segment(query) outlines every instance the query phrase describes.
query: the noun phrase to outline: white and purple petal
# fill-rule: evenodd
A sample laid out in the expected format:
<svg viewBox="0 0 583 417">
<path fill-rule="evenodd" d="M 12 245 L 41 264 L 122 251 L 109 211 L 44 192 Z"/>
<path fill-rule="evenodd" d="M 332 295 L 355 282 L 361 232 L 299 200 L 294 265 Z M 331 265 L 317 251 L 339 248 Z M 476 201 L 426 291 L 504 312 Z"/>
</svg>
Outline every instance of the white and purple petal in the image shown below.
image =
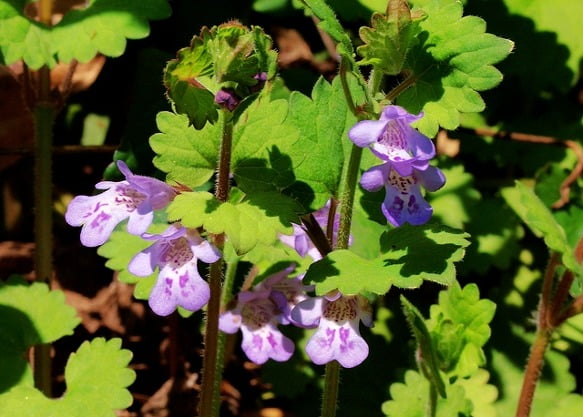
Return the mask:
<svg viewBox="0 0 583 417">
<path fill-rule="evenodd" d="M 265 363 L 269 358 L 279 362 L 287 361 L 292 355 L 295 348 L 293 342 L 285 336 L 272 324 L 269 323 L 261 327 L 254 329 L 243 325 L 241 328 L 243 336 L 242 345 L 242 349 L 250 360 L 259 365 Z"/>
<path fill-rule="evenodd" d="M 385 186 L 391 167 L 391 163 L 385 163 L 380 165 L 374 166 L 363 173 L 360 180 L 360 184 L 365 190 L 373 192 L 379 190 Z"/>
<path fill-rule="evenodd" d="M 346 321 L 339 323 L 335 321 L 322 318 L 319 328 L 311 337 L 306 346 L 306 352 L 312 361 L 316 364 L 320 365 L 325 364 L 333 360 L 337 360 L 343 368 L 352 368 L 362 363 L 368 355 L 369 351 L 368 345 L 360 335 L 358 329 L 358 320 Z"/>
<path fill-rule="evenodd" d="M 349 130 L 348 135 L 350 140 L 356 145 L 362 148 L 367 147 L 377 142 L 386 129 L 388 122 L 384 120 L 364 120 L 359 122 Z"/>
<path fill-rule="evenodd" d="M 164 265 L 161 269 L 156 283 L 149 297 L 149 305 L 155 313 L 161 316 L 167 316 L 176 310 L 178 305 L 190 311 L 197 311 L 203 307 L 208 301 L 210 297 L 210 290 L 208 285 L 200 276 L 197 269 L 196 259 L 177 268 L 169 264 Z"/>
</svg>

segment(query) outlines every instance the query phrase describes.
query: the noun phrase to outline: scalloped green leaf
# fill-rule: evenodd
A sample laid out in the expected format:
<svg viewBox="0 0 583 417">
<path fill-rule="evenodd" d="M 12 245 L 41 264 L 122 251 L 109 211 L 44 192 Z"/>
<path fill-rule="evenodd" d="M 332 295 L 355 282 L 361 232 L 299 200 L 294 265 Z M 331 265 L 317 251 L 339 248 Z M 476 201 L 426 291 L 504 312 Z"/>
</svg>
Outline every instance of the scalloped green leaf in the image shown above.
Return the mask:
<svg viewBox="0 0 583 417">
<path fill-rule="evenodd" d="M 168 216 L 170 221 L 180 220 L 184 226 L 196 228 L 202 227 L 209 233 L 225 233 L 238 255 L 250 252 L 257 244 L 271 245 L 277 238 L 278 233 L 291 234 L 293 230 L 290 223 L 299 221 L 297 213 L 300 209 L 295 201 L 278 193 L 272 192 L 249 194 L 242 201 L 220 203 L 209 192 L 191 192 L 178 195 L 168 208 Z"/>
<path fill-rule="evenodd" d="M 442 370 L 458 377 L 468 377 L 476 372 L 479 367 L 485 364 L 485 355 L 481 348 L 489 340 L 491 333 L 489 325 L 494 316 L 496 305 L 491 300 L 480 299 L 479 290 L 476 284 L 468 284 L 463 289 L 456 283 L 449 287 L 447 291 L 439 292 L 439 304 L 430 306 L 430 317 L 428 325 L 439 354 Z"/>
<path fill-rule="evenodd" d="M 392 284 L 394 279 L 391 273 L 394 270 L 388 270 L 384 266 L 382 259 L 376 259 L 370 260 L 362 258 L 348 250 L 335 250 L 322 259 L 312 264 L 305 275 L 304 279 L 308 282 L 317 285 L 315 290 L 317 295 L 323 295 L 336 289 L 347 295 L 358 294 L 369 292 L 381 295 L 388 292 Z"/>
<path fill-rule="evenodd" d="M 419 33 L 419 22 L 427 16 L 420 13 L 416 16 L 412 16 L 407 2 L 403 0 L 390 0 L 387 8 L 388 14 L 373 13 L 371 20 L 371 27 L 361 27 L 359 31 L 360 38 L 363 40 L 364 44 L 358 47 L 357 52 L 363 59 L 357 63 L 361 65 L 371 65 L 389 75 L 396 75 L 400 73 L 405 61 L 408 52 L 413 44 L 417 42 L 416 37 Z"/>
<path fill-rule="evenodd" d="M 324 206 L 330 196 L 336 195 L 344 161 L 343 143 L 346 137 L 346 132 L 357 121 L 347 107 L 339 77 L 336 77 L 331 85 L 321 77 L 313 87 L 311 99 L 298 92 L 292 92 L 289 101 L 289 122 L 295 125 L 300 134 L 298 139 L 289 150 L 289 155 L 295 163 L 294 174 L 296 181 L 292 186 L 286 189 L 286 193 L 290 194 L 299 200 L 307 211 L 314 211 Z"/>
<path fill-rule="evenodd" d="M 53 51 L 61 62 L 68 62 L 75 59 L 81 62 L 86 62 L 93 58 L 98 52 L 108 56 L 117 57 L 122 55 L 126 47 L 126 39 L 140 39 L 148 36 L 150 31 L 148 20 L 156 20 L 165 18 L 170 15 L 171 10 L 166 0 L 93 0 L 85 10 L 70 10 L 52 30 L 52 45 Z"/>
<path fill-rule="evenodd" d="M 336 250 L 312 265 L 304 276 L 307 281 L 315 284 L 317 295 L 323 295 L 330 291 L 337 289 L 346 294 L 361 294 L 369 292 L 381 295 L 386 293 L 392 285 L 404 288 L 418 288 L 426 279 L 445 285 L 449 285 L 455 282 L 456 273 L 454 263 L 460 261 L 464 255 L 464 248 L 468 246 L 468 234 L 446 227 L 433 224 L 421 226 L 413 226 L 405 225 L 387 232 L 381 236 L 381 255 L 373 259 L 365 259 L 348 250 Z M 426 256 L 429 252 L 433 256 Z"/>
<path fill-rule="evenodd" d="M 479 369 L 469 378 L 461 378 L 456 381 L 456 385 L 461 386 L 464 390 L 466 398 L 467 398 L 472 402 L 473 408 L 471 415 L 473 417 L 498 417 L 494 404 L 498 396 L 498 390 L 494 385 L 488 384 L 488 382 L 490 375 L 485 369 Z"/>
<path fill-rule="evenodd" d="M 0 3 L 0 51 L 6 64 L 10 64 L 22 58 L 31 69 L 37 69 L 44 65 L 54 67 L 57 62 L 69 62 L 74 59 L 83 62 L 89 61 L 98 53 L 115 57 L 119 56 L 124 52 L 127 39 L 138 39 L 146 37 L 149 33 L 148 20 L 162 19 L 169 16 L 170 8 L 166 0 L 93 0 L 86 9 L 69 11 L 55 27 L 49 28 L 30 19 L 23 14 L 24 7 L 27 2 L 23 0 L 8 0 Z"/>
<path fill-rule="evenodd" d="M 105 410 L 123 409 L 129 406 L 133 401 L 130 393 L 126 388 L 134 382 L 136 376 L 134 371 L 128 368 L 130 362 L 133 355 L 131 351 L 121 348 L 121 339 L 115 338 L 107 341 L 103 338 L 97 338 L 89 342 L 84 342 L 77 351 L 70 356 L 65 369 L 65 377 L 67 384 L 67 390 L 65 396 L 65 400 L 77 403 L 80 408 L 90 404 L 99 405 L 104 411 L 101 415 L 110 415 L 111 411 L 105 413 Z"/>
<path fill-rule="evenodd" d="M 23 59 L 30 68 L 37 69 L 44 65 L 51 67 L 56 66 L 56 61 L 50 49 L 50 30 L 45 26 L 26 17 L 23 13 L 27 0 L 5 0 L 0 3 L 0 56 L 3 60 L 4 64 L 9 65 L 21 59 Z"/>
<path fill-rule="evenodd" d="M 546 244 L 550 249 L 559 253 L 565 266 L 574 272 L 579 278 L 583 277 L 582 266 L 578 264 L 575 258 L 574 250 L 569 244 L 564 230 L 555 219 L 553 215 L 532 189 L 517 181 L 514 188 L 505 188 L 500 191 L 506 201 L 516 213 L 529 227 L 535 235 L 543 238 Z"/>
<path fill-rule="evenodd" d="M 407 224 L 388 231 L 381 238 L 381 249 L 384 253 L 380 258 L 384 263 L 385 267 L 392 271 L 394 280 L 393 285 L 403 288 L 415 288 L 421 285 L 424 280 L 429 280 L 445 285 L 449 285 L 455 282 L 456 274 L 454 263 L 463 259 L 466 247 L 470 244 L 468 240 L 469 234 L 448 227 L 435 224 L 428 224 L 421 226 L 412 226 Z"/>
<path fill-rule="evenodd" d="M 156 155 L 153 160 L 154 165 L 162 171 L 167 173 L 167 181 L 183 184 L 192 188 L 202 185 L 210 179 L 214 172 L 216 167 L 221 136 L 219 124 L 206 124 L 202 130 L 196 130 L 191 127 L 187 116 L 170 112 L 159 112 L 156 118 L 157 125 L 160 132 L 153 135 L 150 139 L 150 144 Z"/>
<path fill-rule="evenodd" d="M 382 404 L 382 412 L 389 417 L 422 417 L 426 415 L 427 405 L 429 401 L 429 382 L 421 375 L 415 371 L 410 370 L 405 373 L 404 379 L 404 383 L 395 383 L 391 385 L 390 390 L 391 400 L 387 401 Z M 446 386 L 447 398 L 438 398 L 437 403 L 435 417 L 471 417 L 472 405 L 470 400 L 465 397 L 464 389 L 456 384 Z"/>
<path fill-rule="evenodd" d="M 486 22 L 480 18 L 473 16 L 462 17 L 463 8 L 461 2 L 454 0 L 415 0 L 413 11 L 421 8 L 427 15 L 427 19 L 419 23 L 422 31 L 418 36 L 420 43 L 412 48 L 403 69 L 407 72 L 414 83 L 398 97 L 397 103 L 412 113 L 424 112 L 425 116 L 416 123 L 416 127 L 429 138 L 436 134 L 440 126 L 447 129 L 456 129 L 460 123 L 460 113 L 480 112 L 486 107 L 478 92 L 493 88 L 501 82 L 503 76 L 493 65 L 504 59 L 511 51 L 514 45 L 512 41 L 486 33 Z"/>
<path fill-rule="evenodd" d="M 67 386 L 67 390 L 62 398 L 56 399 L 50 399 L 46 397 L 38 390 L 30 386 L 21 385 L 4 394 L 0 395 L 0 409 L 4 415 L 14 417 L 44 417 L 65 416 L 112 417 L 116 415 L 114 410 L 127 408 L 132 403 L 133 399 L 127 388 L 135 379 L 135 372 L 127 367 L 133 354 L 129 351 L 121 348 L 121 339 L 112 339 L 108 341 L 102 338 L 98 338 L 84 342 L 77 351 L 70 356 L 65 369 L 65 375 Z"/>
<path fill-rule="evenodd" d="M 295 182 L 294 169 L 304 161 L 291 160 L 290 149 L 300 137 L 297 127 L 288 121 L 288 110 L 289 106 L 287 100 L 280 100 L 268 101 L 268 97 L 258 97 L 240 117 L 234 127 L 232 153 L 231 168 L 238 186 L 246 193 L 282 190 Z"/>
<path fill-rule="evenodd" d="M 80 322 L 75 309 L 65 303 L 65 297 L 63 292 L 59 290 L 50 290 L 47 284 L 35 282 L 29 285 L 20 277 L 12 277 L 5 283 L 0 282 L 0 304 L 6 311 L 0 320 L 0 342 L 2 349 L 7 349 L 14 352 L 23 353 L 31 346 L 43 343 L 50 343 L 64 336 L 73 334 L 73 330 Z"/>
</svg>

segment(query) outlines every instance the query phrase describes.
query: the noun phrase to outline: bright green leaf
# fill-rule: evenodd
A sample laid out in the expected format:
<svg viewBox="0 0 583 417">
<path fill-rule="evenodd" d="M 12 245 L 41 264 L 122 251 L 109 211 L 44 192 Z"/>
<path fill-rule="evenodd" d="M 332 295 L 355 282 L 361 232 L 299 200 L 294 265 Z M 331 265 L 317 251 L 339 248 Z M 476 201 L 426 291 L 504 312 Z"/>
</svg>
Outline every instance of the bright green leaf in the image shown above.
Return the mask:
<svg viewBox="0 0 583 417">
<path fill-rule="evenodd" d="M 291 194 L 301 202 L 308 211 L 314 211 L 324 206 L 326 202 L 332 195 L 336 195 L 344 160 L 343 143 L 347 142 L 346 131 L 357 121 L 347 107 L 339 76 L 331 84 L 320 78 L 313 88 L 311 99 L 298 92 L 293 92 L 289 100 L 290 110 L 288 120 L 296 126 L 300 134 L 299 138 L 290 149 L 289 154 L 295 165 L 294 173 L 297 183 L 286 189 L 286 193 Z"/>
<path fill-rule="evenodd" d="M 405 379 L 404 383 L 395 383 L 391 385 L 390 390 L 391 400 L 383 403 L 382 408 L 383 413 L 389 417 L 423 417 L 427 415 L 426 411 L 428 406 L 429 398 L 429 382 L 418 373 L 410 370 L 405 373 Z M 472 403 L 464 396 L 464 388 L 455 384 L 447 386 L 447 398 L 438 398 L 435 417 L 470 417 L 472 410 Z"/>
<path fill-rule="evenodd" d="M 66 335 L 72 334 L 75 327 L 79 324 L 80 320 L 77 316 L 74 308 L 66 304 L 63 292 L 56 290 L 51 291 L 45 283 L 34 283 L 29 285 L 21 278 L 13 277 L 5 283 L 0 282 L 0 305 L 5 311 L 0 320 L 0 342 L 3 348 L 15 352 L 23 353 L 31 346 L 42 343 L 50 343 Z"/>
<path fill-rule="evenodd" d="M 164 19 L 170 15 L 170 9 L 166 0 L 94 0 L 85 10 L 70 10 L 53 29 L 52 38 L 52 45 L 53 51 L 61 62 L 68 62 L 75 59 L 81 62 L 87 62 L 98 53 L 113 57 L 122 56 L 126 46 L 126 39 L 140 39 L 149 35 L 149 27 L 148 20 Z"/>
<path fill-rule="evenodd" d="M 439 293 L 439 304 L 430 306 L 430 320 L 428 325 L 437 346 L 444 371 L 462 377 L 467 377 L 471 375 L 481 366 L 485 364 L 485 357 L 481 348 L 489 340 L 491 332 L 489 325 L 494 316 L 496 306 L 492 301 L 479 298 L 479 289 L 474 283 L 466 285 L 463 289 L 457 284 L 452 285 L 446 290 Z"/>
<path fill-rule="evenodd" d="M 413 11 L 421 8 L 429 17 L 420 23 L 422 32 L 419 36 L 420 44 L 412 48 L 404 68 L 415 83 L 398 97 L 398 103 L 412 113 L 424 112 L 425 116 L 415 126 L 423 133 L 431 137 L 436 134 L 439 126 L 449 129 L 456 129 L 460 123 L 460 113 L 483 111 L 485 105 L 478 92 L 490 89 L 499 84 L 503 76 L 492 65 L 504 59 L 514 47 L 512 42 L 485 32 L 487 24 L 481 19 L 474 16 L 462 17 L 462 4 L 455 0 L 415 0 Z"/>
<path fill-rule="evenodd" d="M 473 417 L 498 417 L 494 404 L 498 396 L 498 389 L 493 385 L 488 384 L 489 374 L 485 369 L 478 369 L 478 371 L 469 378 L 459 378 L 455 383 L 464 389 L 466 398 L 467 398 L 472 402 L 473 408 L 471 415 Z"/>
<path fill-rule="evenodd" d="M 541 236 L 550 249 L 559 253 L 565 266 L 579 275 L 583 276 L 580 265 L 576 261 L 573 248 L 568 243 L 563 229 L 557 222 L 550 211 L 532 190 L 520 182 L 516 182 L 516 188 L 506 188 L 502 190 L 502 195 L 506 201 L 518 215 L 529 227 L 537 236 Z"/>
<path fill-rule="evenodd" d="M 90 60 L 98 53 L 116 57 L 124 52 L 126 45 L 126 39 L 138 39 L 146 37 L 149 33 L 148 20 L 167 18 L 170 13 L 170 9 L 166 0 L 93 0 L 86 9 L 70 10 L 55 27 L 49 28 L 25 16 L 23 12 L 26 0 L 9 0 L 0 3 L 0 50 L 7 65 L 21 59 L 32 69 L 37 69 L 44 65 L 54 67 L 57 62 L 69 62 L 74 59 L 84 63 Z"/>
<path fill-rule="evenodd" d="M 364 58 L 358 64 L 363 65 L 372 65 L 377 69 L 389 75 L 396 75 L 400 73 L 405 61 L 408 52 L 412 45 L 417 42 L 416 37 L 419 33 L 419 23 L 426 15 L 412 16 L 407 2 L 403 0 L 391 0 L 388 7 L 389 13 L 385 15 L 378 13 L 373 14 L 371 20 L 371 27 L 361 27 L 358 34 L 365 43 L 357 48 L 358 54 Z"/>
<path fill-rule="evenodd" d="M 150 144 L 153 150 L 158 154 L 154 159 L 154 166 L 167 173 L 167 181 L 180 183 L 193 188 L 201 185 L 208 181 L 213 174 L 216 167 L 221 136 L 219 124 L 206 124 L 203 130 L 196 130 L 189 126 L 188 116 L 167 112 L 160 112 L 157 117 L 157 125 L 161 133 L 154 134 L 150 139 Z"/>
<path fill-rule="evenodd" d="M 107 341 L 102 338 L 97 338 L 90 342 L 86 340 L 77 351 L 70 356 L 65 369 L 65 375 L 67 386 L 67 390 L 62 398 L 56 399 L 50 399 L 46 397 L 39 391 L 31 386 L 25 386 L 21 385 L 4 394 L 0 395 L 0 408 L 2 416 L 21 417 L 33 416 L 38 417 L 73 416 L 100 417 L 112 417 L 116 415 L 114 410 L 127 408 L 133 401 L 132 396 L 127 388 L 135 379 L 135 372 L 127 367 L 132 357 L 131 352 L 121 348 L 121 339 L 114 339 Z"/>
<path fill-rule="evenodd" d="M 238 120 L 234 127 L 233 138 L 232 161 L 231 169 L 238 185 L 244 192 L 269 191 L 281 190 L 291 185 L 295 181 L 294 172 L 296 166 L 304 161 L 293 161 L 289 154 L 289 149 L 299 138 L 299 133 L 296 127 L 287 120 L 288 114 L 288 102 L 284 100 L 267 101 L 267 97 L 258 97 L 249 107 Z"/>
<path fill-rule="evenodd" d="M 297 212 L 299 208 L 293 200 L 278 193 L 271 192 L 250 194 L 246 196 L 244 200 L 234 203 L 230 202 L 220 203 L 208 192 L 192 192 L 179 195 L 171 204 L 168 209 L 169 221 L 180 220 L 184 226 L 193 228 L 202 227 L 209 233 L 225 233 L 238 254 L 243 254 L 251 250 L 258 244 L 270 245 L 276 240 L 278 233 L 292 234 L 291 221 L 299 222 Z"/>
<path fill-rule="evenodd" d="M 312 264 L 306 274 L 305 281 L 316 284 L 316 295 L 323 295 L 333 290 L 338 289 L 345 295 L 360 294 L 366 292 L 370 292 L 381 295 L 386 293 L 390 288 L 394 278 L 389 274 L 394 271 L 385 268 L 381 259 L 368 260 L 361 258 L 352 252 L 347 250 L 335 250 L 321 260 Z"/>
</svg>

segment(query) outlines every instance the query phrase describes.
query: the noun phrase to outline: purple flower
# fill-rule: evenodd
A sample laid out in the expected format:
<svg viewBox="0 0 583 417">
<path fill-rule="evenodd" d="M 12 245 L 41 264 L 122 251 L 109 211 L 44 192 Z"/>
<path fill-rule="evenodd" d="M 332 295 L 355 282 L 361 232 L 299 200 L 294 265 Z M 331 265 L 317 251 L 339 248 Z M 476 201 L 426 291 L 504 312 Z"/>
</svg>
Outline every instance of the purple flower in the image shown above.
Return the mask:
<svg viewBox="0 0 583 417">
<path fill-rule="evenodd" d="M 174 189 L 162 181 L 152 178 L 133 174 L 124 162 L 119 160 L 117 166 L 127 180 L 118 182 L 104 181 L 98 183 L 95 187 L 107 191 L 95 196 L 77 196 L 69 203 L 65 216 L 67 223 L 73 226 L 83 226 L 80 237 L 81 243 L 86 246 L 93 247 L 103 244 L 109 237 L 114 228 L 122 221 L 129 217 L 127 229 L 130 234 L 140 235 L 147 230 L 153 219 L 153 210 L 158 210 L 164 208 L 173 200 L 177 193 Z"/>
<path fill-rule="evenodd" d="M 429 166 L 424 170 L 413 169 L 410 176 L 401 176 L 396 169 L 392 169 L 391 163 L 387 162 L 369 169 L 362 175 L 360 183 L 366 191 L 377 191 L 384 186 L 386 191 L 385 199 L 381 207 L 383 213 L 389 222 L 396 227 L 408 222 L 413 225 L 420 225 L 426 223 L 431 217 L 433 209 L 423 198 L 420 189 L 421 184 L 427 191 L 434 191 L 444 186 L 445 178 L 442 173 L 437 167 Z"/>
<path fill-rule="evenodd" d="M 169 315 L 179 306 L 191 311 L 196 311 L 203 307 L 208 301 L 210 296 L 209 286 L 201 277 L 198 271 L 197 264 L 198 259 L 208 263 L 216 262 L 220 257 L 219 251 L 211 244 L 199 236 L 197 231 L 179 226 L 171 225 L 160 235 L 144 233 L 142 238 L 156 242 L 136 255 L 130 262 L 128 266 L 129 272 L 139 276 L 147 276 L 152 274 L 157 266 L 160 271 L 155 285 L 149 297 L 149 305 L 155 313 L 161 316 Z"/>
<path fill-rule="evenodd" d="M 279 331 L 277 327 L 279 317 L 281 312 L 270 296 L 271 291 L 268 287 L 254 291 L 243 291 L 238 294 L 236 308 L 222 313 L 219 319 L 219 330 L 231 334 L 241 329 L 243 337 L 242 344 L 242 349 L 250 360 L 257 364 L 264 364 L 269 358 L 280 362 L 289 360 L 294 351 L 293 342 Z"/>
<path fill-rule="evenodd" d="M 375 121 L 371 120 L 364 120 L 352 127 L 348 134 L 350 139 L 359 147 L 369 147 L 376 156 L 384 161 L 388 161 L 401 176 L 411 176 L 413 169 L 423 170 L 427 168 L 428 162 L 435 154 L 435 148 L 431 140 L 410 126 L 411 123 L 423 117 L 422 113 L 416 116 L 409 113 L 400 106 L 390 105 L 384 108 L 379 119 Z"/>
<path fill-rule="evenodd" d="M 361 296 L 344 296 L 336 291 L 333 295 L 311 298 L 300 303 L 292 310 L 292 318 L 306 327 L 319 327 L 309 340 L 306 346 L 306 352 L 314 363 L 320 365 L 336 360 L 345 368 L 352 368 L 363 362 L 368 355 L 369 349 L 367 344 L 360 334 L 359 329 L 359 321 L 370 327 L 372 323 L 371 310 L 367 300 Z"/>
<path fill-rule="evenodd" d="M 216 94 L 214 99 L 215 103 L 231 111 L 232 111 L 238 106 L 240 101 L 239 97 L 235 94 L 234 90 L 224 88 L 219 90 Z"/>
<path fill-rule="evenodd" d="M 314 287 L 313 285 L 308 286 L 304 285 L 302 281 L 304 273 L 294 278 L 287 277 L 295 268 L 295 264 L 280 272 L 270 276 L 255 287 L 253 291 L 269 291 L 269 297 L 277 306 L 279 315 L 278 320 L 280 323 L 286 325 L 291 323 L 296 324 L 291 317 L 291 311 L 297 304 L 307 299 L 306 292 L 313 291 Z"/>
</svg>

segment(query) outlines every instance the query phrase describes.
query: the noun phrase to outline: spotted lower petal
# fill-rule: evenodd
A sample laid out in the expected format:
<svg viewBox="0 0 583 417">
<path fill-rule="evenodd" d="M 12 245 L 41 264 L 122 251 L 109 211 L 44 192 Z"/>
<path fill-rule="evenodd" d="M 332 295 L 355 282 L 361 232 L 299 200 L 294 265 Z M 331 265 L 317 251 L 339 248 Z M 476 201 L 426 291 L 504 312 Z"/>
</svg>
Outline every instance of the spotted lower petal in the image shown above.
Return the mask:
<svg viewBox="0 0 583 417">
<path fill-rule="evenodd" d="M 365 360 L 369 352 L 368 346 L 357 330 L 358 326 L 358 320 L 354 321 L 346 321 L 341 324 L 323 318 L 317 332 L 311 337 L 306 346 L 306 352 L 312 361 L 316 364 L 320 365 L 325 364 L 333 360 L 337 360 L 344 368 L 351 368 L 357 366 Z"/>
<path fill-rule="evenodd" d="M 401 191 L 391 185 L 387 185 L 385 199 L 381 207 L 383 213 L 389 222 L 395 226 L 400 226 L 406 223 L 413 225 L 418 225 L 425 224 L 431 217 L 433 209 L 424 199 L 420 192 L 419 186 L 415 185 L 410 187 L 407 192 Z"/>
<path fill-rule="evenodd" d="M 167 316 L 176 310 L 178 305 L 190 311 L 197 311 L 203 307 L 208 301 L 210 297 L 210 292 L 208 284 L 201 278 L 197 270 L 196 260 L 184 264 L 180 267 L 175 269 L 169 264 L 165 265 L 161 270 L 156 283 L 149 297 L 149 305 L 155 313 L 161 316 Z"/>
<path fill-rule="evenodd" d="M 279 362 L 286 361 L 291 357 L 294 351 L 294 345 L 292 341 L 281 333 L 274 325 L 271 323 L 256 329 L 252 330 L 244 326 L 242 328 L 243 337 L 242 348 L 250 360 L 259 365 L 265 363 L 269 358 Z"/>
</svg>

